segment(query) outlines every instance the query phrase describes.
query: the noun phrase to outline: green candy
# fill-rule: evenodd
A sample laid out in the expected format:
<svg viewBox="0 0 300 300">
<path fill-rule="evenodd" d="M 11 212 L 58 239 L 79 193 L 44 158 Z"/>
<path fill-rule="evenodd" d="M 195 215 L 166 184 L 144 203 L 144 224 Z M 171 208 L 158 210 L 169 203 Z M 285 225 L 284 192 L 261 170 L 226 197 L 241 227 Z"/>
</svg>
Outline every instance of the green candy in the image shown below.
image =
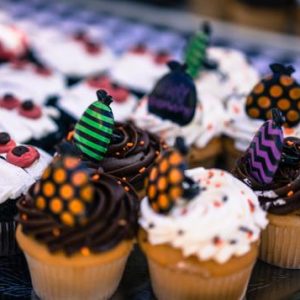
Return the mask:
<svg viewBox="0 0 300 300">
<path fill-rule="evenodd" d="M 98 90 L 97 93 L 98 101 L 93 102 L 85 111 L 75 126 L 74 138 L 74 142 L 77 147 L 82 153 L 85 156 L 91 160 L 96 161 L 101 161 L 107 151 L 113 134 L 114 124 L 114 119 L 112 111 L 109 105 L 112 101 L 112 98 L 103 90 Z"/>
</svg>

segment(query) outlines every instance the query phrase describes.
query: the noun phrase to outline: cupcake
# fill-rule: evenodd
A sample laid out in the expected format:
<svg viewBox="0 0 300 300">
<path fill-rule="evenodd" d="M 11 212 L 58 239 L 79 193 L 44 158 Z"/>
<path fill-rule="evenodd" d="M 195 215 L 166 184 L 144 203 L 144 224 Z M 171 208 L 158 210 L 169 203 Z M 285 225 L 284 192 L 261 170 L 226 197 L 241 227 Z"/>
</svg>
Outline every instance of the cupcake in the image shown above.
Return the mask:
<svg viewBox="0 0 300 300">
<path fill-rule="evenodd" d="M 257 257 L 261 229 L 265 227 L 267 223 L 264 211 L 259 207 L 256 195 L 244 184 L 225 171 L 216 169 L 197 168 L 185 172 L 185 168 L 182 157 L 179 152 L 170 150 L 164 154 L 153 168 L 149 177 L 147 189 L 147 196 L 142 200 L 140 221 L 139 244 L 147 257 L 153 289 L 157 299 L 243 299 L 252 269 Z"/>
<path fill-rule="evenodd" d="M 9 132 L 12 138 L 18 143 L 27 143 L 41 148 L 47 151 L 51 151 L 54 144 L 62 138 L 64 133 L 63 124 L 61 124 L 60 115 L 59 111 L 55 107 L 40 106 L 36 104 L 30 99 L 19 98 L 13 94 L 9 93 L 3 94 L 0 93 L 0 131 L 5 131 Z"/>
<path fill-rule="evenodd" d="M 17 59 L 26 55 L 28 49 L 28 45 L 27 38 L 24 32 L 17 28 L 13 25 L 4 24 L 0 24 L 0 62 L 4 62 L 13 60 Z"/>
<path fill-rule="evenodd" d="M 97 76 L 93 76 L 69 88 L 59 102 L 59 107 L 67 114 L 76 121 L 81 117 L 87 106 L 91 104 L 91 99 L 93 99 L 95 95 L 97 90 L 103 89 L 109 94 L 113 97 L 114 101 L 111 105 L 111 107 L 114 112 L 114 117 L 116 121 L 120 121 L 122 122 L 128 119 L 137 103 L 137 97 L 128 90 L 111 81 L 109 77 L 105 75 L 101 75 Z"/>
<path fill-rule="evenodd" d="M 200 28 L 192 37 L 187 46 L 185 53 L 185 61 L 187 65 L 187 72 L 194 78 L 198 93 L 200 99 L 204 98 L 206 94 L 211 94 L 219 100 L 222 104 L 225 103 L 228 97 L 235 95 L 240 97 L 248 95 L 253 87 L 259 79 L 259 74 L 255 69 L 248 61 L 247 57 L 240 51 L 235 49 L 213 46 L 211 42 L 211 27 L 209 23 L 205 22 L 200 27 Z"/>
<path fill-rule="evenodd" d="M 240 179 L 251 187 L 258 197 L 260 204 L 268 213 L 269 224 L 265 231 L 263 231 L 259 258 L 266 262 L 283 268 L 300 269 L 300 243 L 298 237 L 300 233 L 299 213 L 300 209 L 300 203 L 298 200 L 298 189 L 300 185 L 300 139 L 296 137 L 284 137 L 281 126 L 284 121 L 279 110 L 273 109 L 273 120 L 266 121 L 259 129 L 249 147 L 245 153 L 237 162 L 234 174 Z"/>
<path fill-rule="evenodd" d="M 84 77 L 92 75 L 106 70 L 110 67 L 114 60 L 114 55 L 110 49 L 104 45 L 90 37 L 87 32 L 79 31 L 72 35 L 58 34 L 53 34 L 52 38 L 49 38 L 42 43 L 35 46 L 38 58 L 46 65 L 66 75 L 69 82 L 71 84 Z"/>
<path fill-rule="evenodd" d="M 19 60 L 14 62 L 1 65 L 0 70 L 0 90 L 5 93 L 14 91 L 17 97 L 28 97 L 33 98 L 34 102 L 41 105 L 54 98 L 58 98 L 62 93 L 65 87 L 64 77 L 60 73 L 53 71 L 42 65 L 34 64 L 25 60 Z M 34 83 L 31 86 L 28 82 Z"/>
<path fill-rule="evenodd" d="M 142 199 L 145 193 L 144 186 L 144 181 L 155 160 L 166 146 L 159 138 L 152 134 L 135 126 L 131 123 L 125 123 L 115 122 L 111 108 L 109 106 L 113 99 L 103 90 L 99 90 L 97 93 L 98 100 L 92 103 L 85 111 L 75 126 L 74 131 L 70 133 L 66 139 L 57 147 L 58 154 L 71 153 L 79 157 L 88 163 L 91 168 L 103 170 L 106 173 L 123 179 L 131 184 Z"/>
<path fill-rule="evenodd" d="M 39 179 L 42 173 L 47 166 L 51 159 L 51 157 L 43 151 L 34 147 L 27 145 L 17 145 L 15 141 L 11 139 L 8 133 L 4 132 L 0 132 L 0 241 L 0 256 L 12 255 L 18 252 L 18 249 L 15 240 L 15 230 L 16 224 L 13 217 L 17 214 L 16 202 L 24 197 L 30 187 L 35 181 Z"/>
<path fill-rule="evenodd" d="M 159 80 L 150 94 L 143 98 L 132 115 L 133 122 L 139 127 L 157 135 L 162 139 L 166 141 L 169 146 L 173 146 L 177 136 L 181 136 L 185 138 L 185 142 L 189 147 L 189 152 L 188 154 L 190 167 L 202 166 L 209 167 L 214 167 L 217 158 L 222 150 L 222 146 L 220 136 L 223 129 L 223 124 L 224 112 L 222 106 L 215 97 L 209 94 L 199 100 L 196 92 L 198 92 L 192 79 L 185 71 L 185 67 L 176 62 L 169 62 L 170 72 Z"/>
<path fill-rule="evenodd" d="M 166 67 L 166 63 L 170 60 L 171 56 L 168 52 L 163 50 L 157 51 L 151 50 L 144 45 L 140 44 L 130 50 L 122 55 L 116 62 L 110 72 L 112 79 L 119 84 L 137 92 L 144 93 L 150 92 L 157 80 L 161 77 L 168 72 L 168 68 Z"/>
<path fill-rule="evenodd" d="M 272 73 L 267 76 L 262 78 L 260 82 L 256 84 L 250 94 L 246 97 L 238 97 L 234 96 L 229 99 L 226 105 L 226 110 L 229 120 L 225 128 L 225 132 L 227 137 L 224 144 L 227 163 L 229 169 L 233 168 L 237 159 L 241 156 L 248 147 L 255 133 L 266 120 L 271 118 L 271 112 L 272 108 L 279 108 L 282 112 L 287 121 L 284 124 L 284 134 L 287 136 L 300 136 L 299 128 L 300 116 L 299 112 L 300 102 L 300 87 L 296 79 L 292 77 L 293 67 L 289 66 L 285 66 L 278 64 L 273 64 L 270 66 Z"/>
<path fill-rule="evenodd" d="M 56 158 L 43 174 L 42 179 L 31 188 L 25 199 L 18 201 L 18 217 L 17 240 L 26 257 L 34 289 L 39 298 L 44 299 L 109 299 L 115 291 L 121 279 L 127 258 L 131 251 L 136 228 L 137 208 L 137 197 L 131 186 L 107 174 L 100 174 L 92 179 L 89 169 L 76 158 L 68 156 L 60 158 Z"/>
</svg>

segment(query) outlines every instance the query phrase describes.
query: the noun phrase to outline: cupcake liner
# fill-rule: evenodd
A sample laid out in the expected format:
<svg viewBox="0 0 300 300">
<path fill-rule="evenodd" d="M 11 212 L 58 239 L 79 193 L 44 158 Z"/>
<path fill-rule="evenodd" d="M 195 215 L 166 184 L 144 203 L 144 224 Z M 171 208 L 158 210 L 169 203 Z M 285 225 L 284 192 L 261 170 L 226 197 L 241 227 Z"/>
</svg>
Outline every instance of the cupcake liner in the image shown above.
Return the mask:
<svg viewBox="0 0 300 300">
<path fill-rule="evenodd" d="M 105 252 L 97 254 L 91 254 L 87 256 L 83 256 L 80 254 L 70 257 L 66 257 L 63 253 L 51 254 L 46 247 L 38 242 L 22 233 L 20 226 L 17 231 L 17 239 L 21 248 L 24 252 L 28 264 L 33 286 L 35 292 L 41 299 L 50 300 L 83 300 L 81 299 L 90 300 L 98 299 L 102 300 L 110 298 L 117 288 L 122 277 L 126 262 L 132 248 L 132 241 L 125 241 L 114 248 Z"/>
<path fill-rule="evenodd" d="M 203 148 L 198 148 L 194 146 L 191 147 L 189 152 L 188 155 L 188 162 L 189 168 L 203 167 L 207 168 L 211 168 L 215 167 L 217 159 L 220 154 L 222 150 L 222 146 L 221 139 L 219 138 L 214 138 Z"/>
<path fill-rule="evenodd" d="M 151 276 L 152 286 L 155 294 L 159 300 L 179 300 L 184 299 L 195 300 L 199 299 L 203 300 L 207 299 L 211 300 L 216 299 L 241 299 L 244 297 L 253 266 L 254 263 L 246 268 L 241 270 L 240 271 L 226 276 L 205 278 L 198 275 L 167 268 L 157 263 L 148 257 L 148 262 Z"/>
<path fill-rule="evenodd" d="M 300 227 L 299 216 L 295 215 L 288 215 L 284 216 L 278 215 L 268 214 L 269 224 L 266 229 L 262 233 L 261 244 L 259 256 L 260 259 L 270 264 L 284 268 L 296 269 L 300 269 Z"/>
<path fill-rule="evenodd" d="M 14 221 L 3 221 L 1 222 L 0 223 L 0 256 L 4 256 L 13 255 L 20 253 L 20 250 L 18 246 L 15 238 L 16 222 Z"/>
</svg>

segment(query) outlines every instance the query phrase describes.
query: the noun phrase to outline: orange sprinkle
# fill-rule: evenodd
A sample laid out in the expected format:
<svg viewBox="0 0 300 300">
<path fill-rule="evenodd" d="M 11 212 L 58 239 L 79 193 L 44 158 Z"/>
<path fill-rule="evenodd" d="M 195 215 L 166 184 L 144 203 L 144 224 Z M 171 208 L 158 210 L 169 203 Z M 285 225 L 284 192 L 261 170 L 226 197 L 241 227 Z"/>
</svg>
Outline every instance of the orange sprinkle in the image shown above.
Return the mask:
<svg viewBox="0 0 300 300">
<path fill-rule="evenodd" d="M 80 249 L 82 255 L 85 256 L 89 256 L 90 255 L 90 251 L 89 248 L 85 247 L 82 247 L 81 250 Z"/>
<path fill-rule="evenodd" d="M 124 187 L 125 191 L 129 192 L 130 190 L 128 186 L 126 186 Z"/>
<path fill-rule="evenodd" d="M 100 179 L 100 175 L 98 174 L 94 174 L 92 177 L 93 180 L 99 180 Z"/>
<path fill-rule="evenodd" d="M 60 235 L 60 230 L 58 228 L 54 228 L 52 231 L 53 235 L 57 237 Z"/>
<path fill-rule="evenodd" d="M 132 142 L 128 142 L 127 145 L 127 147 L 133 147 L 134 144 Z"/>
<path fill-rule="evenodd" d="M 67 141 L 69 141 L 73 139 L 74 134 L 74 130 L 72 131 L 70 131 L 67 136 Z"/>
<path fill-rule="evenodd" d="M 213 204 L 215 207 L 220 207 L 222 204 L 220 202 L 216 201 L 214 201 Z"/>
<path fill-rule="evenodd" d="M 288 192 L 287 195 L 289 197 L 291 197 L 294 193 L 292 190 Z"/>
<path fill-rule="evenodd" d="M 122 177 L 122 180 L 126 181 L 128 179 L 126 177 Z"/>
<path fill-rule="evenodd" d="M 146 143 L 144 141 L 140 141 L 140 145 L 144 145 Z"/>
<path fill-rule="evenodd" d="M 154 153 L 158 156 L 160 153 L 161 152 L 157 151 Z"/>
<path fill-rule="evenodd" d="M 147 169 L 144 167 L 140 169 L 139 172 L 140 173 L 142 173 Z"/>
<path fill-rule="evenodd" d="M 21 219 L 25 221 L 28 220 L 28 216 L 26 214 L 22 214 Z"/>
</svg>

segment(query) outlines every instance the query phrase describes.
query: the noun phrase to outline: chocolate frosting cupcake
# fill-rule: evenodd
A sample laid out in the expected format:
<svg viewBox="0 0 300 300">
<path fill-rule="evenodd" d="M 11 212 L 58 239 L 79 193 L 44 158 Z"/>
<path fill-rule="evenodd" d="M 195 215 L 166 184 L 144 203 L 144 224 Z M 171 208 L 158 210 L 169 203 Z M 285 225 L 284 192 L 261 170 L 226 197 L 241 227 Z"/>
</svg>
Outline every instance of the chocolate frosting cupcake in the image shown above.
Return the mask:
<svg viewBox="0 0 300 300">
<path fill-rule="evenodd" d="M 43 175 L 42 180 L 31 188 L 26 198 L 19 201 L 17 205 L 19 212 L 17 220 L 21 224 L 23 233 L 33 237 L 38 241 L 46 245 L 51 253 L 62 251 L 68 256 L 78 253 L 92 252 L 97 253 L 111 249 L 122 241 L 133 238 L 136 232 L 138 199 L 131 186 L 123 181 L 118 181 L 110 175 L 97 173 L 93 175 L 93 179 L 86 173 L 87 169 L 82 167 L 82 163 L 74 158 L 61 158 L 53 162 Z"/>
<path fill-rule="evenodd" d="M 116 122 L 114 127 L 113 134 L 110 144 L 104 157 L 100 162 L 95 162 L 87 159 L 77 148 L 73 140 L 72 134 L 57 147 L 58 154 L 61 154 L 70 152 L 79 156 L 85 161 L 87 161 L 90 167 L 104 171 L 106 173 L 122 179 L 132 184 L 135 189 L 138 190 L 143 189 L 144 181 L 156 158 L 167 146 L 156 136 L 137 127 L 132 122 L 122 123 Z"/>
<path fill-rule="evenodd" d="M 300 203 L 299 199 L 300 193 L 300 139 L 293 137 L 289 137 L 284 139 L 280 163 L 271 183 L 263 184 L 253 178 L 250 171 L 249 162 L 244 155 L 237 163 L 233 174 L 250 186 L 256 193 L 262 207 L 269 212 L 275 214 L 285 214 L 292 213 L 300 209 Z"/>
</svg>

